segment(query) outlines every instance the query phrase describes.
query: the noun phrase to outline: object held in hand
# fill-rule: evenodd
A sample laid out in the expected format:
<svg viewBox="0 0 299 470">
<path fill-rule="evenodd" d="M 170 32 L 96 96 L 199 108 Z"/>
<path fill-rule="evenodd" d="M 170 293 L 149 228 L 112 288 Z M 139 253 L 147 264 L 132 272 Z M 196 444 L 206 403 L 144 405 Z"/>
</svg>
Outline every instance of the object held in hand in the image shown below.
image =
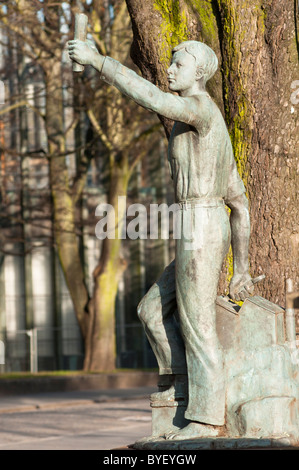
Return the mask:
<svg viewBox="0 0 299 470">
<path fill-rule="evenodd" d="M 250 289 L 253 285 L 263 280 L 264 278 L 265 280 L 265 275 L 261 275 L 259 276 L 254 278 L 249 281 L 242 286 L 242 288 Z"/>
<path fill-rule="evenodd" d="M 248 281 L 240 287 L 236 295 L 236 299 L 237 301 L 242 300 L 244 301 L 247 296 L 248 298 L 248 294 L 252 295 L 253 291 L 253 285 L 265 279 L 265 275 L 260 275 Z"/>
<path fill-rule="evenodd" d="M 265 275 L 263 275 L 265 274 L 261 275 L 253 279 L 252 280 L 252 284 L 255 284 L 263 280 L 264 278 L 265 280 Z"/>
<path fill-rule="evenodd" d="M 74 39 L 80 40 L 85 42 L 86 41 L 87 33 L 87 28 L 88 18 L 85 14 L 81 13 L 75 15 L 75 26 Z M 75 62 L 73 64 L 73 71 L 76 72 L 81 72 L 84 70 L 84 66 Z"/>
</svg>

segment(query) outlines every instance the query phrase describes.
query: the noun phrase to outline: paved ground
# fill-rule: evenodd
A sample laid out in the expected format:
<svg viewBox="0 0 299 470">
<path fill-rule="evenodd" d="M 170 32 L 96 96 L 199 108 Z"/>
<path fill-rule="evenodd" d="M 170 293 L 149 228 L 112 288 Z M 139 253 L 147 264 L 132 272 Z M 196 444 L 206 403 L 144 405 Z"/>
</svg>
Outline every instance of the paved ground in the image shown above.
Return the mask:
<svg viewBox="0 0 299 470">
<path fill-rule="evenodd" d="M 140 438 L 151 434 L 151 412 L 148 397 L 155 389 L 150 387 L 143 387 L 134 389 L 69 392 L 57 392 L 29 395 L 6 397 L 0 397 L 0 450 L 108 450 L 123 447 L 133 443 Z"/>
<path fill-rule="evenodd" d="M 122 448 L 128 456 L 127 447 L 143 437 L 151 435 L 151 409 L 149 403 L 149 396 L 157 387 L 137 387 L 130 389 L 121 389 L 57 392 L 0 397 L 0 450 L 87 450 L 110 451 Z M 218 448 L 231 448 L 237 444 L 228 439 L 228 443 L 219 442 Z M 197 449 L 194 445 L 188 447 L 188 441 L 183 441 L 180 450 Z M 211 442 L 202 442 L 198 449 L 211 449 Z M 255 442 L 253 448 L 262 446 L 267 449 L 270 444 Z M 172 441 L 168 441 L 168 445 L 163 447 L 166 452 L 171 452 L 172 446 Z M 252 443 L 244 442 L 238 443 L 245 449 L 249 445 L 252 449 Z M 13 453 L 14 458 L 19 454 Z M 145 464 L 143 460 L 139 463 Z"/>
</svg>

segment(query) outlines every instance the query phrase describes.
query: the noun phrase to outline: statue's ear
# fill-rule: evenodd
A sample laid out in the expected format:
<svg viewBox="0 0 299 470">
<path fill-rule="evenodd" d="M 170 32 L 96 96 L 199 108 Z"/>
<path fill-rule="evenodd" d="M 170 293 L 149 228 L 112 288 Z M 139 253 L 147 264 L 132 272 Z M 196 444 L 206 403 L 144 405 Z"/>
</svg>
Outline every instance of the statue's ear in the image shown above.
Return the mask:
<svg viewBox="0 0 299 470">
<path fill-rule="evenodd" d="M 197 67 L 196 74 L 196 80 L 200 80 L 204 75 L 204 72 L 202 67 Z"/>
</svg>

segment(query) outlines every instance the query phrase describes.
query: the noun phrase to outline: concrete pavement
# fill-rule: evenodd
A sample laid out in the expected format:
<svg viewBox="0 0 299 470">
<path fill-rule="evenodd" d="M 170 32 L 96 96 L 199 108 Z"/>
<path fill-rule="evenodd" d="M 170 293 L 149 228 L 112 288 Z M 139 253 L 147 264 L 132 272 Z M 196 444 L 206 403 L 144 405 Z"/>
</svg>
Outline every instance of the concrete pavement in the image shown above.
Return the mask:
<svg viewBox="0 0 299 470">
<path fill-rule="evenodd" d="M 89 404 L 114 402 L 132 400 L 148 399 L 150 394 L 156 391 L 156 387 L 150 386 L 139 387 L 120 389 L 86 390 L 81 390 L 54 392 L 46 392 L 42 393 L 10 395 L 0 397 L 0 414 L 7 413 L 23 412 L 58 408 L 70 406 L 81 406 Z"/>
<path fill-rule="evenodd" d="M 157 388 L 152 386 L 118 389 L 80 390 L 11 395 L 0 397 L 0 450 L 103 450 L 107 451 L 126 448 L 141 438 L 151 434 L 151 410 L 149 402 L 149 395 Z M 228 449 L 234 447 L 246 449 L 254 444 L 253 448 L 273 448 L 271 444 L 242 442 L 242 438 L 238 447 L 233 441 L 221 446 Z M 211 442 L 201 442 L 201 449 L 211 449 Z M 168 444 L 164 449 L 169 452 L 171 448 Z M 180 449 L 188 449 L 187 442 Z M 282 449 L 287 450 L 282 442 Z"/>
<path fill-rule="evenodd" d="M 125 448 L 140 438 L 151 434 L 151 412 L 148 396 L 157 389 L 153 387 L 133 387 L 135 388 L 96 390 L 86 390 L 63 392 L 56 392 L 0 397 L 0 450 L 110 450 L 120 448 Z"/>
</svg>

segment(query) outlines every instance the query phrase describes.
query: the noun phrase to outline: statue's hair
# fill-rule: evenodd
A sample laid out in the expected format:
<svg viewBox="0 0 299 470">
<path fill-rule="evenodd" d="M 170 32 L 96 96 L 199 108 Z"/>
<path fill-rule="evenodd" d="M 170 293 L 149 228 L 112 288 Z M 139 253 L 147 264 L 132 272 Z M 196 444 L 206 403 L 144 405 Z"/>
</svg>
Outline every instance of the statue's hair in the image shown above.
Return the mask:
<svg viewBox="0 0 299 470">
<path fill-rule="evenodd" d="M 210 47 L 203 43 L 198 41 L 186 41 L 181 43 L 173 49 L 172 53 L 179 52 L 177 51 L 184 50 L 195 58 L 195 60 L 198 68 L 200 68 L 203 74 L 205 84 L 215 73 L 218 67 L 218 60 L 216 55 L 214 51 Z"/>
</svg>

